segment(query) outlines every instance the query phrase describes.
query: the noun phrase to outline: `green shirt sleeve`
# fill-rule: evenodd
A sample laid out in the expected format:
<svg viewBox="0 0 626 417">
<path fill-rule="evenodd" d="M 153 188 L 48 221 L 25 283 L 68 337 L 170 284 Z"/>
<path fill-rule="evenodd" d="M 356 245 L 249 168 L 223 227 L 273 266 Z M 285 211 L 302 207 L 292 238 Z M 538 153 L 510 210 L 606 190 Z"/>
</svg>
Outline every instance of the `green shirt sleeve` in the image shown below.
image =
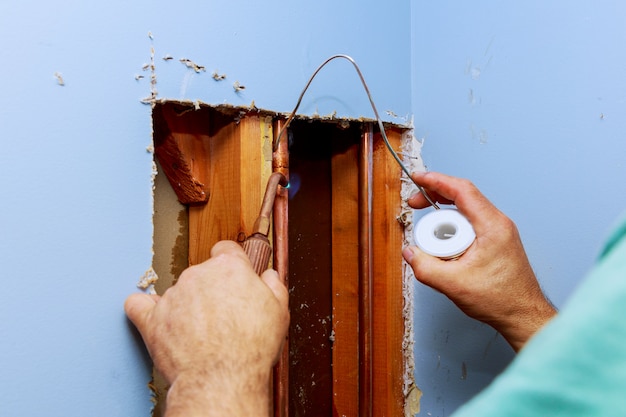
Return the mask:
<svg viewBox="0 0 626 417">
<path fill-rule="evenodd" d="M 597 263 L 557 316 L 530 340 L 507 369 L 481 393 L 454 413 L 452 417 L 518 417 L 557 416 L 578 417 L 609 416 L 626 417 L 626 217 L 615 230 L 605 247 Z"/>
</svg>

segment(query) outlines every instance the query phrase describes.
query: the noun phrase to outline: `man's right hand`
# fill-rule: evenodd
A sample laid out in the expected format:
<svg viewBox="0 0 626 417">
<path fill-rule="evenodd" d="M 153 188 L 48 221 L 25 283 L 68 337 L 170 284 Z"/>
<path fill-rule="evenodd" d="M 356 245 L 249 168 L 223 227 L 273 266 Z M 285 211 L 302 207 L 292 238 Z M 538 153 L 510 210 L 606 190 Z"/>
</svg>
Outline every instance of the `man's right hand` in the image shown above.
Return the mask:
<svg viewBox="0 0 626 417">
<path fill-rule="evenodd" d="M 501 212 L 469 181 L 432 172 L 412 174 L 413 179 L 428 192 L 431 199 L 444 204 L 455 204 L 458 209 L 471 223 L 476 233 L 476 239 L 464 254 L 457 259 L 447 261 L 428 255 L 414 246 L 407 247 L 403 252 L 404 259 L 411 265 L 417 280 L 443 293 L 469 316 L 491 325 L 504 336 L 515 351 L 519 351 L 530 337 L 555 315 L 556 311 L 541 290 L 524 250 L 517 228 L 513 222 Z M 412 208 L 424 208 L 430 205 L 422 194 L 412 195 L 408 202 Z"/>
</svg>

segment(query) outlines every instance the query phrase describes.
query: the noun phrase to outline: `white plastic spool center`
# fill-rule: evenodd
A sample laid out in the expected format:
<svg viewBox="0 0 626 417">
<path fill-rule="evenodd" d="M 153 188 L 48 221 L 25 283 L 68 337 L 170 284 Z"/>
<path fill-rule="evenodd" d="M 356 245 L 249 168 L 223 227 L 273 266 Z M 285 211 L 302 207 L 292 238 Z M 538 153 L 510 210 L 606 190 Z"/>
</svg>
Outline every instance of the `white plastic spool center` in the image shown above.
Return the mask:
<svg viewBox="0 0 626 417">
<path fill-rule="evenodd" d="M 422 217 L 418 222 L 414 230 L 414 239 L 417 246 L 425 253 L 444 259 L 450 259 L 455 258 L 463 254 L 475 239 L 475 233 L 473 228 L 467 219 L 455 209 L 439 209 L 431 212 Z"/>
</svg>

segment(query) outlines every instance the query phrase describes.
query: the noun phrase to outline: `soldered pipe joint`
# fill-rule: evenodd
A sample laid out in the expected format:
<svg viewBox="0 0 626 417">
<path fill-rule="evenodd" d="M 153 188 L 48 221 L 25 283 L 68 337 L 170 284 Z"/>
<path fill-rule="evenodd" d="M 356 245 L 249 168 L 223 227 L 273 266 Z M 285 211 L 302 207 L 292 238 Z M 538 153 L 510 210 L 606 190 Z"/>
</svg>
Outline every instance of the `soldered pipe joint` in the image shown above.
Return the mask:
<svg viewBox="0 0 626 417">
<path fill-rule="evenodd" d="M 254 233 L 259 233 L 264 236 L 268 236 L 271 222 L 270 218 L 273 208 L 275 198 L 279 185 L 285 187 L 288 185 L 288 181 L 285 175 L 279 172 L 274 172 L 269 177 L 261 209 L 259 215 L 254 224 Z"/>
</svg>

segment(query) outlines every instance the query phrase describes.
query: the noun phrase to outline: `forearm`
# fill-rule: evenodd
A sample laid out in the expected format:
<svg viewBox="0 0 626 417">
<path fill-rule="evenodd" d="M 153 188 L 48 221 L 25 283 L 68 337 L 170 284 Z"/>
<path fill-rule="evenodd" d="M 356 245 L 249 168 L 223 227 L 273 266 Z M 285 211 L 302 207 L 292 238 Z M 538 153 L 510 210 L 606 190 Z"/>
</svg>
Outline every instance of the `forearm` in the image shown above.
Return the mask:
<svg viewBox="0 0 626 417">
<path fill-rule="evenodd" d="M 557 314 L 557 311 L 551 303 L 542 294 L 532 303 L 523 306 L 518 311 L 514 311 L 497 322 L 490 324 L 497 330 L 498 330 L 516 352 L 520 351 L 529 339 Z"/>
<path fill-rule="evenodd" d="M 231 374 L 222 378 L 213 378 L 207 375 L 189 374 L 179 376 L 173 383 L 168 392 L 164 417 L 215 417 L 219 416 L 246 417 L 269 417 L 269 369 L 267 373 L 260 373 L 250 376 L 246 376 L 236 373 Z"/>
</svg>

